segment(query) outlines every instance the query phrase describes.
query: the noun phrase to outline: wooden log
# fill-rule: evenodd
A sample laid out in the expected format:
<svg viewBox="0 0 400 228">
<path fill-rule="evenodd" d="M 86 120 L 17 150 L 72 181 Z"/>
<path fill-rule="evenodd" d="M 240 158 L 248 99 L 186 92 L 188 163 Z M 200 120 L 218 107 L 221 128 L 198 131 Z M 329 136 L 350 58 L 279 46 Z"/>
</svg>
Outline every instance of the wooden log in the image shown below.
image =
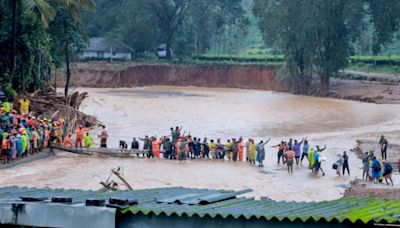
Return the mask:
<svg viewBox="0 0 400 228">
<path fill-rule="evenodd" d="M 125 180 L 126 179 L 122 177 L 119 172 L 119 167 L 117 170 L 113 169 L 111 170 L 113 174 L 117 176 L 128 188 L 128 189 L 132 191 L 133 189 L 129 183 Z"/>
</svg>

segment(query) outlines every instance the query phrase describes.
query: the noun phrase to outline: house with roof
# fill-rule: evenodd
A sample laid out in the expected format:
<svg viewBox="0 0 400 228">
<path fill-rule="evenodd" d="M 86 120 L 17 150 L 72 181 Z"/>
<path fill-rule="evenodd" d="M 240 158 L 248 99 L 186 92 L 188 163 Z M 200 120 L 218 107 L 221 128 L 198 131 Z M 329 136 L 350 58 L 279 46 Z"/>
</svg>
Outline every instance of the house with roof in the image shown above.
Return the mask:
<svg viewBox="0 0 400 228">
<path fill-rule="evenodd" d="M 80 50 L 78 55 L 79 59 L 83 60 L 88 59 L 102 59 L 119 60 L 130 61 L 132 58 L 133 49 L 127 45 L 123 43 L 113 39 L 103 38 L 91 38 L 89 44 L 89 45 L 86 49 Z"/>
<path fill-rule="evenodd" d="M 343 198 L 331 201 L 315 202 L 292 202 L 276 201 L 266 198 L 258 199 L 242 197 L 240 195 L 248 193 L 251 189 L 245 189 L 240 191 L 201 189 L 194 189 L 177 187 L 128 191 L 92 191 L 57 189 L 44 189 L 20 187 L 0 187 L 0 226 L 13 225 L 31 227 L 94 227 L 98 228 L 129 227 L 189 227 L 193 228 L 210 227 L 220 228 L 245 227 L 360 227 L 384 226 L 400 227 L 400 201 L 394 200 L 382 200 L 371 198 Z"/>
</svg>

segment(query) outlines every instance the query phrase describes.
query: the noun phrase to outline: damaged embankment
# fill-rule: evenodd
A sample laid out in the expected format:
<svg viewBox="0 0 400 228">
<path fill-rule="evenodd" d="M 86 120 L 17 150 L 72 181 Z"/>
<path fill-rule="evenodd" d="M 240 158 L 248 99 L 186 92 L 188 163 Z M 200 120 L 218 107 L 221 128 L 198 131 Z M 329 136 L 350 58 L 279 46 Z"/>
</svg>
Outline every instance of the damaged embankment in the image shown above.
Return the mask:
<svg viewBox="0 0 400 228">
<path fill-rule="evenodd" d="M 222 65 L 218 64 L 198 65 L 172 64 L 160 64 L 116 63 L 112 64 L 103 62 L 86 62 L 74 64 L 72 74 L 72 85 L 78 87 L 112 88 L 129 87 L 156 86 L 186 86 L 209 87 L 233 88 L 263 90 L 283 92 L 292 92 L 282 81 L 278 73 L 279 66 L 262 64 L 256 65 Z M 331 78 L 331 92 L 330 97 L 338 99 L 355 100 L 369 103 L 388 104 L 400 104 L 400 88 L 397 83 L 390 83 L 378 81 L 371 82 L 368 78 L 362 80 L 354 79 Z M 58 82 L 58 86 L 64 86 L 63 78 L 59 73 Z M 318 86 L 317 78 L 313 86 Z M 309 91 L 317 91 L 316 87 Z"/>
<path fill-rule="evenodd" d="M 79 64 L 73 71 L 73 86 L 85 87 L 116 88 L 123 87 L 160 86 L 187 86 L 210 87 L 219 87 L 266 90 L 280 91 L 284 90 L 282 84 L 276 77 L 276 69 L 274 66 L 262 65 L 250 65 L 246 66 L 236 65 L 171 65 L 167 64 L 147 65 L 134 65 L 128 66 L 118 69 L 107 64 L 97 65 L 88 63 L 84 64 Z"/>
</svg>

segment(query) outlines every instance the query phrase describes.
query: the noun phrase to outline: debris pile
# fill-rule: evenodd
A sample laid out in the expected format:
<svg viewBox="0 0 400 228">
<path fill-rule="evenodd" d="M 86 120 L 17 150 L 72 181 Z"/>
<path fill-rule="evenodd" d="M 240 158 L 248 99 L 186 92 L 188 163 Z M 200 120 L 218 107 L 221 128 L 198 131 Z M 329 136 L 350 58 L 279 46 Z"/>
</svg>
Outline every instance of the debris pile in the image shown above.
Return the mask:
<svg viewBox="0 0 400 228">
<path fill-rule="evenodd" d="M 14 104 L 14 108 L 18 110 L 19 108 L 19 104 L 18 102 L 20 98 L 26 98 L 30 100 L 30 109 L 34 114 L 38 116 L 42 116 L 48 118 L 53 118 L 64 119 L 68 124 L 68 129 L 75 129 L 77 125 L 81 124 L 86 127 L 90 127 L 94 126 L 98 123 L 96 118 L 93 116 L 87 115 L 79 111 L 80 106 L 84 100 L 88 95 L 86 92 L 80 93 L 77 91 L 66 97 L 56 94 L 55 89 L 49 86 L 47 86 L 29 94 L 22 94 L 15 100 Z"/>
</svg>

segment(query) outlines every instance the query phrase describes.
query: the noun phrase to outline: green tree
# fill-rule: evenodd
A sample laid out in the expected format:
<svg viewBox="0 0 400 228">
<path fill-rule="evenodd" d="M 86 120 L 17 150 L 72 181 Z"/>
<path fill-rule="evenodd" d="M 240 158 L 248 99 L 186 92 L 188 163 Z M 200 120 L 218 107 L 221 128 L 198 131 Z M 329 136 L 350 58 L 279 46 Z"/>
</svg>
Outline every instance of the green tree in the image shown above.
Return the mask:
<svg viewBox="0 0 400 228">
<path fill-rule="evenodd" d="M 52 35 L 54 38 L 55 47 L 54 52 L 58 51 L 58 55 L 64 51 L 66 70 L 66 82 L 65 86 L 64 91 L 65 96 L 68 96 L 69 89 L 71 76 L 70 62 L 71 56 L 71 50 L 79 48 L 85 43 L 85 37 L 82 30 L 81 19 L 81 11 L 93 11 L 95 8 L 95 3 L 91 0 L 53 0 L 52 4 L 53 4 L 57 11 L 57 13 L 54 21 L 51 25 Z M 61 52 L 60 47 L 63 47 L 62 51 Z"/>
<path fill-rule="evenodd" d="M 18 39 L 17 34 L 17 28 L 20 22 L 21 13 L 27 10 L 31 12 L 35 12 L 40 17 L 42 22 L 44 26 L 47 26 L 49 22 L 53 19 L 54 15 L 54 11 L 53 10 L 46 0 L 2 0 L 0 3 L 3 7 L 11 9 L 11 34 L 12 44 L 11 61 L 9 81 L 12 82 L 14 77 L 17 63 L 17 43 Z M 21 74 L 22 89 L 25 90 L 24 78 L 24 74 Z"/>
<path fill-rule="evenodd" d="M 179 30 L 186 19 L 188 15 L 189 10 L 194 0 L 141 0 L 141 3 L 145 12 L 152 16 L 155 23 L 160 32 L 160 39 L 166 44 L 166 48 L 167 52 L 166 57 L 167 59 L 171 59 L 172 55 L 171 51 L 171 47 L 174 42 L 176 38 L 175 35 Z"/>
<path fill-rule="evenodd" d="M 398 1 L 388 1 L 383 5 L 383 1 L 365 0 L 255 0 L 253 10 L 259 21 L 259 26 L 267 43 L 273 44 L 281 49 L 287 60 L 287 68 L 291 84 L 298 92 L 307 93 L 314 71 L 318 74 L 320 79 L 319 94 L 325 96 L 329 94 L 330 77 L 338 74 L 340 70 L 347 66 L 349 56 L 354 53 L 353 45 L 357 39 L 359 40 L 365 18 L 371 18 L 375 26 L 376 32 L 375 47 L 391 41 L 394 33 L 398 30 L 399 20 L 395 12 L 400 12 Z M 390 28 L 382 25 L 387 24 Z M 389 7 L 393 8 L 388 12 Z"/>
</svg>

